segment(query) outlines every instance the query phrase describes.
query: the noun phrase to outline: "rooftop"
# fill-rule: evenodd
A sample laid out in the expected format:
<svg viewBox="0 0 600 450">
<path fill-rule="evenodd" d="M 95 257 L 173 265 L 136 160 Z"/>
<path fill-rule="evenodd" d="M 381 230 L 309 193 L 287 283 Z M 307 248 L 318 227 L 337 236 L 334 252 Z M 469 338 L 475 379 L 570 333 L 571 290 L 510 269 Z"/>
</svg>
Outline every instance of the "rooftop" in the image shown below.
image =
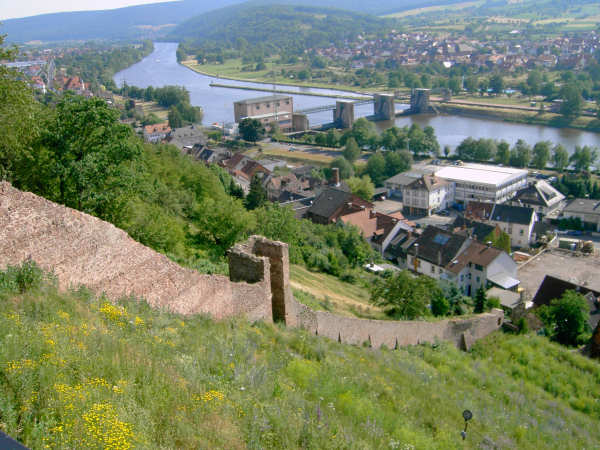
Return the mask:
<svg viewBox="0 0 600 450">
<path fill-rule="evenodd" d="M 241 104 L 251 104 L 280 100 L 285 100 L 287 99 L 292 100 L 292 97 L 287 95 L 272 95 L 268 96 L 264 96 L 249 99 L 241 100 L 234 103 Z"/>
<path fill-rule="evenodd" d="M 434 174 L 438 177 L 453 181 L 469 181 L 473 183 L 488 185 L 497 187 L 503 184 L 518 178 L 527 176 L 527 170 L 500 166 L 468 163 L 458 166 L 447 166 L 442 168 Z"/>
<path fill-rule="evenodd" d="M 600 214 L 600 200 L 588 199 L 584 199 L 578 198 L 570 201 L 565 208 L 564 212 L 580 213 L 591 214 Z"/>
</svg>

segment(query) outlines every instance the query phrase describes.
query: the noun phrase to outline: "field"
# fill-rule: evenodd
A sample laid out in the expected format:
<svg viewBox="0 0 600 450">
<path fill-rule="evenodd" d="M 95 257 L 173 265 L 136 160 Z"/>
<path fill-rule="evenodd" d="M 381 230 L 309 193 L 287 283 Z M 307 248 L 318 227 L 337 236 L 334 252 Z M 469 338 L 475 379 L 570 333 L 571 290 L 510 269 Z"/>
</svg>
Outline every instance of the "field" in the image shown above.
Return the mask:
<svg viewBox="0 0 600 450">
<path fill-rule="evenodd" d="M 448 5 L 444 5 L 432 6 L 408 10 L 396 13 L 390 14 L 383 17 L 396 18 L 400 18 L 435 12 L 440 12 L 456 11 L 467 8 L 481 5 L 484 2 L 480 1 L 471 1 L 469 2 L 457 3 Z"/>
<path fill-rule="evenodd" d="M 267 59 L 265 63 L 266 69 L 255 71 L 246 71 L 242 70 L 243 65 L 241 58 L 227 59 L 223 64 L 214 63 L 198 64 L 196 60 L 186 60 L 181 63 L 194 71 L 210 76 L 227 79 L 265 83 L 269 87 L 268 85 L 274 83 L 296 86 L 326 88 L 356 92 L 374 92 L 372 87 L 367 90 L 362 89 L 358 86 L 339 84 L 334 85 L 330 82 L 317 79 L 307 80 L 304 81 L 281 75 L 282 69 L 286 71 L 300 71 L 305 68 L 305 64 L 301 62 L 297 64 L 283 64 L 276 62 L 274 58 Z M 337 70 L 334 68 L 329 68 L 329 70 Z"/>
<path fill-rule="evenodd" d="M 116 306 L 83 290 L 60 292 L 33 267 L 29 265 L 0 275 L 0 429 L 32 448 L 199 448 L 438 449 L 503 448 L 536 449 L 569 449 L 596 448 L 600 439 L 599 364 L 537 336 L 516 336 L 497 333 L 477 343 L 469 354 L 446 344 L 424 345 L 397 350 L 379 350 L 345 345 L 278 325 L 235 319 L 215 322 L 204 317 L 182 317 L 149 309 L 145 303 L 128 300 Z M 465 441 L 461 439 L 463 409 L 474 412 Z"/>
</svg>

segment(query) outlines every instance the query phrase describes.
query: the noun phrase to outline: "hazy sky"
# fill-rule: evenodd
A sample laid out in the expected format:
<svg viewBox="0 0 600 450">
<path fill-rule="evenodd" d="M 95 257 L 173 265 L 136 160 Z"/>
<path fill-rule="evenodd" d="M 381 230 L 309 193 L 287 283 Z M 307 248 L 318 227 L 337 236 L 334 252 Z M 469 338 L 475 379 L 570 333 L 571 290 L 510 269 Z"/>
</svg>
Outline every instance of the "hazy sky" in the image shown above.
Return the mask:
<svg viewBox="0 0 600 450">
<path fill-rule="evenodd" d="M 24 17 L 48 13 L 70 11 L 111 9 L 134 5 L 153 3 L 170 0 L 24 0 L 0 0 L 0 20 L 12 18 Z"/>
</svg>

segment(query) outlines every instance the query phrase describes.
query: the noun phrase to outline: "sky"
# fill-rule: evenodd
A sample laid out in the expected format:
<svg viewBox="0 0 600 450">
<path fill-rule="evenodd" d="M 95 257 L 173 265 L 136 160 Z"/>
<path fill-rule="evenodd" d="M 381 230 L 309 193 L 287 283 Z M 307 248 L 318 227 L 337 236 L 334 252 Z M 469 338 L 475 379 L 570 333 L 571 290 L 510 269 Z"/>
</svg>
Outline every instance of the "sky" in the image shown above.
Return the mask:
<svg viewBox="0 0 600 450">
<path fill-rule="evenodd" d="M 0 20 L 30 16 L 48 13 L 71 11 L 111 9 L 141 4 L 156 3 L 170 0 L 24 0 L 0 0 Z"/>
</svg>

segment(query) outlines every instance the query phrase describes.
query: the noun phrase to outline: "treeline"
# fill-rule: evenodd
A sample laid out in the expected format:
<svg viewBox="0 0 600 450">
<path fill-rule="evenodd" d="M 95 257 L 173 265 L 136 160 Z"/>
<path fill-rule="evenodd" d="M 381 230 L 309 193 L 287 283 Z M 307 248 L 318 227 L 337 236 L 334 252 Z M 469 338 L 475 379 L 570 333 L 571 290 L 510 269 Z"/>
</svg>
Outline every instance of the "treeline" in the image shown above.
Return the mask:
<svg viewBox="0 0 600 450">
<path fill-rule="evenodd" d="M 456 158 L 464 160 L 487 162 L 492 161 L 498 164 L 509 165 L 524 168 L 531 166 L 538 169 L 544 169 L 550 162 L 555 169 L 562 171 L 572 166 L 576 172 L 588 172 L 598 159 L 598 148 L 589 146 L 576 146 L 574 153 L 570 155 L 566 149 L 560 144 L 553 145 L 550 141 L 540 141 L 532 147 L 520 138 L 511 148 L 507 142 L 484 138 L 478 139 L 467 137 L 456 149 Z"/>
<path fill-rule="evenodd" d="M 189 92 L 184 86 L 174 86 L 156 87 L 150 86 L 146 88 L 141 88 L 125 84 L 119 89 L 115 89 L 115 92 L 125 97 L 147 101 L 155 101 L 161 106 L 169 109 L 169 123 L 172 128 L 179 128 L 188 123 L 201 123 L 203 116 L 202 108 L 191 105 Z"/>
<path fill-rule="evenodd" d="M 277 54 L 284 60 L 292 59 L 304 54 L 306 49 L 325 47 L 332 44 L 340 46 L 347 42 L 355 41 L 359 34 L 383 33 L 390 22 L 376 17 L 346 11 L 306 6 L 276 5 L 263 6 L 245 5 L 238 5 L 207 13 L 185 22 L 173 31 L 170 36 L 184 42 L 180 46 L 179 59 L 184 58 L 188 55 L 197 57 L 200 62 L 223 62 L 228 59 L 240 57 L 248 64 L 258 64 L 270 55 Z"/>
<path fill-rule="evenodd" d="M 151 41 L 145 41 L 140 45 L 128 45 L 115 48 L 101 44 L 89 43 L 81 54 L 70 54 L 66 55 L 62 58 L 57 58 L 56 63 L 57 67 L 66 67 L 68 75 L 78 75 L 86 82 L 92 83 L 92 90 L 97 90 L 100 85 L 104 85 L 108 89 L 116 88 L 113 77 L 116 73 L 134 64 L 142 59 L 153 51 L 153 45 Z"/>
</svg>

